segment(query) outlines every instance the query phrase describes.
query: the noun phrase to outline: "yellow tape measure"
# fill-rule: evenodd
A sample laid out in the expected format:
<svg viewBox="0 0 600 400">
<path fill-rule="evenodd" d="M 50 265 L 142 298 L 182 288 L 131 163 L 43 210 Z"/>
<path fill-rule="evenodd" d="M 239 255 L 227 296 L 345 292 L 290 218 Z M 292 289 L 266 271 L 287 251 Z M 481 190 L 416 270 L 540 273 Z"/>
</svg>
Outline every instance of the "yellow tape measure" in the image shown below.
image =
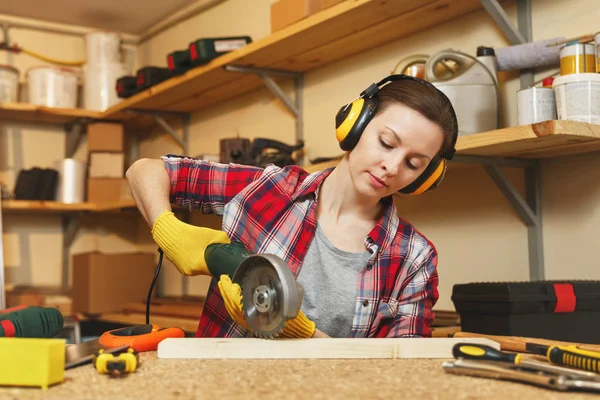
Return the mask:
<svg viewBox="0 0 600 400">
<path fill-rule="evenodd" d="M 139 364 L 139 355 L 137 351 L 130 347 L 126 351 L 116 354 L 106 353 L 103 348 L 95 354 L 93 358 L 93 364 L 97 371 L 102 374 L 108 374 L 112 376 L 121 376 L 135 371 Z"/>
</svg>

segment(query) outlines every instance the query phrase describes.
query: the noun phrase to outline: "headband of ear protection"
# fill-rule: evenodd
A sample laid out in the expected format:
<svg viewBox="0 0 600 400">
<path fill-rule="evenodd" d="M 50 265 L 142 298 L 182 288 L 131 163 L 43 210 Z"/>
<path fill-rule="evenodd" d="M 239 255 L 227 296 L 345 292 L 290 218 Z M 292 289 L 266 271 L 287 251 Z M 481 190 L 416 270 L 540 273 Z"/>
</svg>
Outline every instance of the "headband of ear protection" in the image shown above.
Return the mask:
<svg viewBox="0 0 600 400">
<path fill-rule="evenodd" d="M 456 116 L 450 101 L 445 94 L 428 81 L 402 74 L 388 76 L 376 84 L 372 84 L 360 94 L 359 98 L 340 108 L 336 116 L 336 137 L 342 150 L 349 151 L 356 146 L 364 130 L 375 114 L 379 101 L 377 94 L 381 88 L 388 82 L 402 80 L 412 80 L 433 88 L 444 97 L 450 106 L 455 128 L 452 133 L 451 146 L 444 153 L 436 155 L 422 174 L 412 183 L 399 191 L 405 194 L 421 194 L 438 186 L 443 179 L 447 166 L 447 161 L 452 159 L 455 152 L 455 147 L 458 134 L 458 125 Z"/>
</svg>

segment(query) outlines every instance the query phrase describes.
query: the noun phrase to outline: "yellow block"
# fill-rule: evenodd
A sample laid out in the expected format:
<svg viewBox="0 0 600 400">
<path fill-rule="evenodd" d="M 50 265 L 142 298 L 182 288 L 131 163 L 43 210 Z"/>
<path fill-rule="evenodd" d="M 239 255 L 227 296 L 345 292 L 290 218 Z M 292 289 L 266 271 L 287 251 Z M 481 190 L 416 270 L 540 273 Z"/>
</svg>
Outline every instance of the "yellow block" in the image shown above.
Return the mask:
<svg viewBox="0 0 600 400">
<path fill-rule="evenodd" d="M 0 342 L 0 385 L 11 386 L 32 386 L 46 389 L 51 385 L 62 382 L 64 378 L 65 362 L 65 339 L 12 338 L 1 337 Z"/>
</svg>

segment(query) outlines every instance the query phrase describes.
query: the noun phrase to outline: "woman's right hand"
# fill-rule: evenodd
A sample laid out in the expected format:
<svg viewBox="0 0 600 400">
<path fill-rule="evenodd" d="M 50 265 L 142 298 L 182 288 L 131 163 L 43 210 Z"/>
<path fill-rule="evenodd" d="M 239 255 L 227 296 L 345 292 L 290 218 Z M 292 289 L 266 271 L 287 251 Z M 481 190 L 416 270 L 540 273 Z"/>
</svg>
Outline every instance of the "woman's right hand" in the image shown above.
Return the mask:
<svg viewBox="0 0 600 400">
<path fill-rule="evenodd" d="M 152 228 L 152 237 L 162 250 L 167 258 L 172 262 L 181 274 L 190 276 L 193 275 L 205 275 L 212 276 L 205 261 L 204 253 L 207 246 L 214 243 L 225 244 L 230 243 L 230 240 L 224 231 L 190 225 L 179 220 L 175 216 L 173 212 L 169 211 L 164 211 L 155 221 Z"/>
</svg>

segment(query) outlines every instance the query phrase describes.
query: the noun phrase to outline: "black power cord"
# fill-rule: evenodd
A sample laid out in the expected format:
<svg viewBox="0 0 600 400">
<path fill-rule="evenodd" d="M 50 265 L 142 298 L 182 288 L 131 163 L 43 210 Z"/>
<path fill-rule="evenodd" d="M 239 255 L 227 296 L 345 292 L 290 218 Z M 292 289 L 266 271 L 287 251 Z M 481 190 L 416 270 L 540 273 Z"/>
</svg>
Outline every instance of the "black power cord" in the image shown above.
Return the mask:
<svg viewBox="0 0 600 400">
<path fill-rule="evenodd" d="M 157 268 L 148 293 L 146 308 L 146 324 L 148 325 L 150 324 L 149 320 L 150 310 L 150 303 L 153 290 L 156 282 L 159 275 L 162 263 L 163 256 L 163 252 L 160 248 L 158 249 L 159 255 L 159 259 L 157 264 Z"/>
</svg>

